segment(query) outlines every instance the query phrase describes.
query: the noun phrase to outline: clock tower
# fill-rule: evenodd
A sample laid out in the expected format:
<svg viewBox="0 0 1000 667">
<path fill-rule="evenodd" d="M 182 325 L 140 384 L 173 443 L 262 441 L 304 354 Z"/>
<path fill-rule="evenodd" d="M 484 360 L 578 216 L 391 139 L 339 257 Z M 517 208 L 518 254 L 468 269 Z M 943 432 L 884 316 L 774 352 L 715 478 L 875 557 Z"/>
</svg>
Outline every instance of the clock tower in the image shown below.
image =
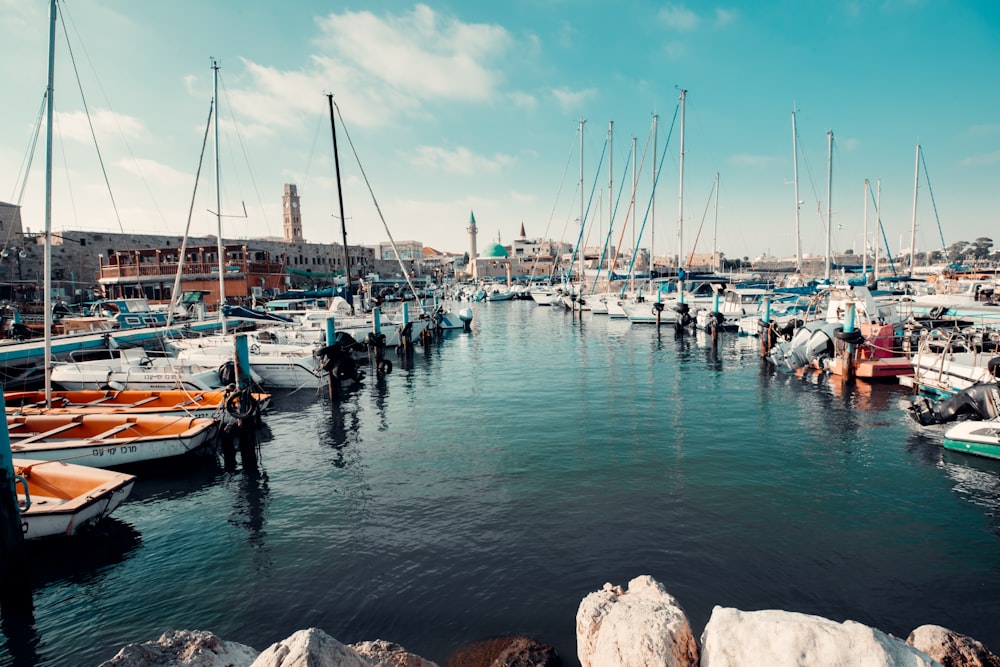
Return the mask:
<svg viewBox="0 0 1000 667">
<path fill-rule="evenodd" d="M 294 184 L 284 184 L 283 207 L 283 221 L 284 241 L 289 243 L 294 242 L 300 243 L 304 241 L 303 237 L 302 228 L 301 215 L 299 207 L 299 197 L 297 193 L 297 186 Z"/>
</svg>

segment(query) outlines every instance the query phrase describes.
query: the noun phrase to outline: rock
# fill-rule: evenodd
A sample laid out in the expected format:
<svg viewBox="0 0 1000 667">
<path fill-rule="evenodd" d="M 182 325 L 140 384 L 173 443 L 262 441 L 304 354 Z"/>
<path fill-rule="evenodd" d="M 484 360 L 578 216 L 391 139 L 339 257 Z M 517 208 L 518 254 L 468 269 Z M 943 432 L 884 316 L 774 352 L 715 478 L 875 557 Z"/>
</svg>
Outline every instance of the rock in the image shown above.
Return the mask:
<svg viewBox="0 0 1000 667">
<path fill-rule="evenodd" d="M 252 664 L 259 654 L 255 649 L 238 643 L 225 641 L 210 632 L 204 631 L 167 631 L 156 641 L 130 644 L 124 647 L 111 659 L 102 663 L 99 667 L 247 667 Z"/>
<path fill-rule="evenodd" d="M 685 613 L 676 600 L 652 577 L 646 575 L 630 580 L 627 591 L 607 583 L 602 590 L 588 595 L 581 603 L 576 616 L 577 653 L 582 667 L 635 667 L 655 665 L 659 667 L 696 667 L 699 661 L 697 645 Z"/>
<path fill-rule="evenodd" d="M 436 663 L 427 660 L 408 652 L 400 645 L 382 640 L 375 640 L 352 644 L 350 647 L 369 660 L 374 667 L 438 667 Z"/>
<path fill-rule="evenodd" d="M 1000 667 L 1000 658 L 978 641 L 940 626 L 932 625 L 923 625 L 912 631 L 906 642 L 930 656 L 946 667 Z"/>
<path fill-rule="evenodd" d="M 451 654 L 444 662 L 444 667 L 560 667 L 562 663 L 554 648 L 524 636 L 508 636 L 483 640 L 462 646 Z"/>
<path fill-rule="evenodd" d="M 701 638 L 702 667 L 722 667 L 750 665 L 828 667 L 852 665 L 907 667 L 928 667 L 940 665 L 932 658 L 897 638 L 854 621 L 840 623 L 817 616 L 776 610 L 747 612 L 716 606 Z"/>
<path fill-rule="evenodd" d="M 304 630 L 299 630 L 286 639 L 272 645 L 261 653 L 250 667 L 374 667 L 378 663 L 373 663 L 352 648 L 341 643 L 316 627 Z"/>
</svg>

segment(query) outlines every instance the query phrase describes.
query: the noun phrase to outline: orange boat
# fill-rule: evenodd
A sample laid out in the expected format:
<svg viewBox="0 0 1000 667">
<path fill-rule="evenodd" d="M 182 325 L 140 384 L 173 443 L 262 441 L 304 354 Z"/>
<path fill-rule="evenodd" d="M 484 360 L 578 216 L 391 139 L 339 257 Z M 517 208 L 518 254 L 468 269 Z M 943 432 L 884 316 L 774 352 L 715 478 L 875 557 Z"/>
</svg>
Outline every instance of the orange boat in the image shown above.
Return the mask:
<svg viewBox="0 0 1000 667">
<path fill-rule="evenodd" d="M 15 458 L 13 462 L 22 529 L 25 539 L 31 540 L 74 535 L 103 519 L 122 503 L 130 493 L 136 478 L 129 474 L 60 462 Z"/>
<path fill-rule="evenodd" d="M 6 415 L 13 456 L 44 460 L 59 460 L 82 465 L 102 468 L 143 462 L 177 456 L 190 452 L 206 444 L 215 433 L 218 421 L 213 419 L 156 415 L 102 414 Z"/>
<path fill-rule="evenodd" d="M 221 390 L 177 390 L 97 390 L 51 391 L 51 407 L 46 407 L 46 397 L 44 391 L 13 391 L 4 393 L 7 415 L 33 415 L 71 413 L 76 414 L 109 414 L 125 413 L 135 415 L 166 415 L 217 418 L 227 409 L 227 403 L 234 394 Z M 253 396 L 261 411 L 270 403 L 270 394 L 254 393 Z"/>
</svg>

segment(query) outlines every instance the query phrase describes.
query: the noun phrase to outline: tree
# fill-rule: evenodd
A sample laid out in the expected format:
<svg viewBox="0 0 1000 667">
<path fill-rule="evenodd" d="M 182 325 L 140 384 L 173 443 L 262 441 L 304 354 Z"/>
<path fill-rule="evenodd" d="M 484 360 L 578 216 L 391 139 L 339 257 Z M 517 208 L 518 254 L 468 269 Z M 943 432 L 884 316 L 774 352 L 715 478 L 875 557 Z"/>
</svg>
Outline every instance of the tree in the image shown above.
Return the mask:
<svg viewBox="0 0 1000 667">
<path fill-rule="evenodd" d="M 968 247 L 968 242 L 962 241 L 958 241 L 948 246 L 948 259 L 952 262 L 958 263 L 964 259 L 965 253 Z"/>
<path fill-rule="evenodd" d="M 978 237 L 967 249 L 972 253 L 974 259 L 985 259 L 990 255 L 990 251 L 993 246 L 993 240 L 986 237 Z"/>
</svg>

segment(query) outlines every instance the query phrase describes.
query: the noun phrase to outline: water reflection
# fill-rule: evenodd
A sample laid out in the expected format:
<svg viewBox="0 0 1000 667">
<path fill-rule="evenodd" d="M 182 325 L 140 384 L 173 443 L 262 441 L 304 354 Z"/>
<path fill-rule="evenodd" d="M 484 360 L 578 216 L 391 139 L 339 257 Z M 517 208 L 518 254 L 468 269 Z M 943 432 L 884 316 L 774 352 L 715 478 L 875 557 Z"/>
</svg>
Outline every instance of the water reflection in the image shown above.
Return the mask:
<svg viewBox="0 0 1000 667">
<path fill-rule="evenodd" d="M 940 466 L 954 483 L 954 490 L 972 504 L 982 509 L 990 522 L 992 532 L 1000 537 L 1000 461 L 971 456 L 958 452 L 942 449 Z"/>
<path fill-rule="evenodd" d="M 25 543 L 27 558 L 31 572 L 33 588 L 37 589 L 58 581 L 67 581 L 80 584 L 85 584 L 99 579 L 108 567 L 125 561 L 142 543 L 140 532 L 129 524 L 112 516 L 104 519 L 92 529 L 74 536 L 70 542 L 62 539 L 31 541 Z"/>
<path fill-rule="evenodd" d="M 26 563 L 24 573 L 29 579 L 29 586 L 19 587 L 0 598 L 0 629 L 5 640 L 0 655 L 6 653 L 9 658 L 4 660 L 5 665 L 32 667 L 42 662 L 39 651 L 42 641 L 34 614 L 34 593 L 57 583 L 67 583 L 83 587 L 99 582 L 110 567 L 124 561 L 137 551 L 141 543 L 140 533 L 131 525 L 109 516 L 91 530 L 82 532 L 69 539 L 56 539 L 25 542 L 23 555 Z"/>
<path fill-rule="evenodd" d="M 356 395 L 354 400 L 345 402 L 331 401 L 329 417 L 327 421 L 327 437 L 325 441 L 336 453 L 332 464 L 338 468 L 345 468 L 348 463 L 346 454 L 350 449 L 349 445 L 355 444 L 359 441 L 361 428 L 361 420 L 359 414 L 359 407 Z"/>
<path fill-rule="evenodd" d="M 228 520 L 230 524 L 244 529 L 247 533 L 247 542 L 253 550 L 253 559 L 255 570 L 258 574 L 265 572 L 273 565 L 265 540 L 267 533 L 265 528 L 269 507 L 269 496 L 270 492 L 267 473 L 255 467 L 249 469 L 245 468 L 241 474 L 232 475 L 228 480 L 227 486 L 233 491 L 232 511 Z"/>
<path fill-rule="evenodd" d="M 919 429 L 914 428 L 905 438 L 905 451 L 919 463 L 937 467 L 941 462 L 943 430 L 938 429 L 931 429 L 927 428 Z"/>
<path fill-rule="evenodd" d="M 385 374 L 377 374 L 373 384 L 373 391 L 372 391 L 375 408 L 378 418 L 378 431 L 386 431 L 388 427 L 387 409 L 388 405 L 388 382 Z"/>
<path fill-rule="evenodd" d="M 41 640 L 36 628 L 32 595 L 29 588 L 14 593 L 0 596 L 0 629 L 6 639 L 3 647 L 11 658 L 10 662 L 4 662 L 14 667 L 33 667 L 39 663 L 40 657 L 38 650 Z"/>
<path fill-rule="evenodd" d="M 174 500 L 203 491 L 217 484 L 224 472 L 215 451 L 199 451 L 180 457 L 156 461 L 152 464 L 129 468 L 128 472 L 137 475 L 137 480 L 128 499 L 128 503 L 145 503 Z"/>
</svg>

